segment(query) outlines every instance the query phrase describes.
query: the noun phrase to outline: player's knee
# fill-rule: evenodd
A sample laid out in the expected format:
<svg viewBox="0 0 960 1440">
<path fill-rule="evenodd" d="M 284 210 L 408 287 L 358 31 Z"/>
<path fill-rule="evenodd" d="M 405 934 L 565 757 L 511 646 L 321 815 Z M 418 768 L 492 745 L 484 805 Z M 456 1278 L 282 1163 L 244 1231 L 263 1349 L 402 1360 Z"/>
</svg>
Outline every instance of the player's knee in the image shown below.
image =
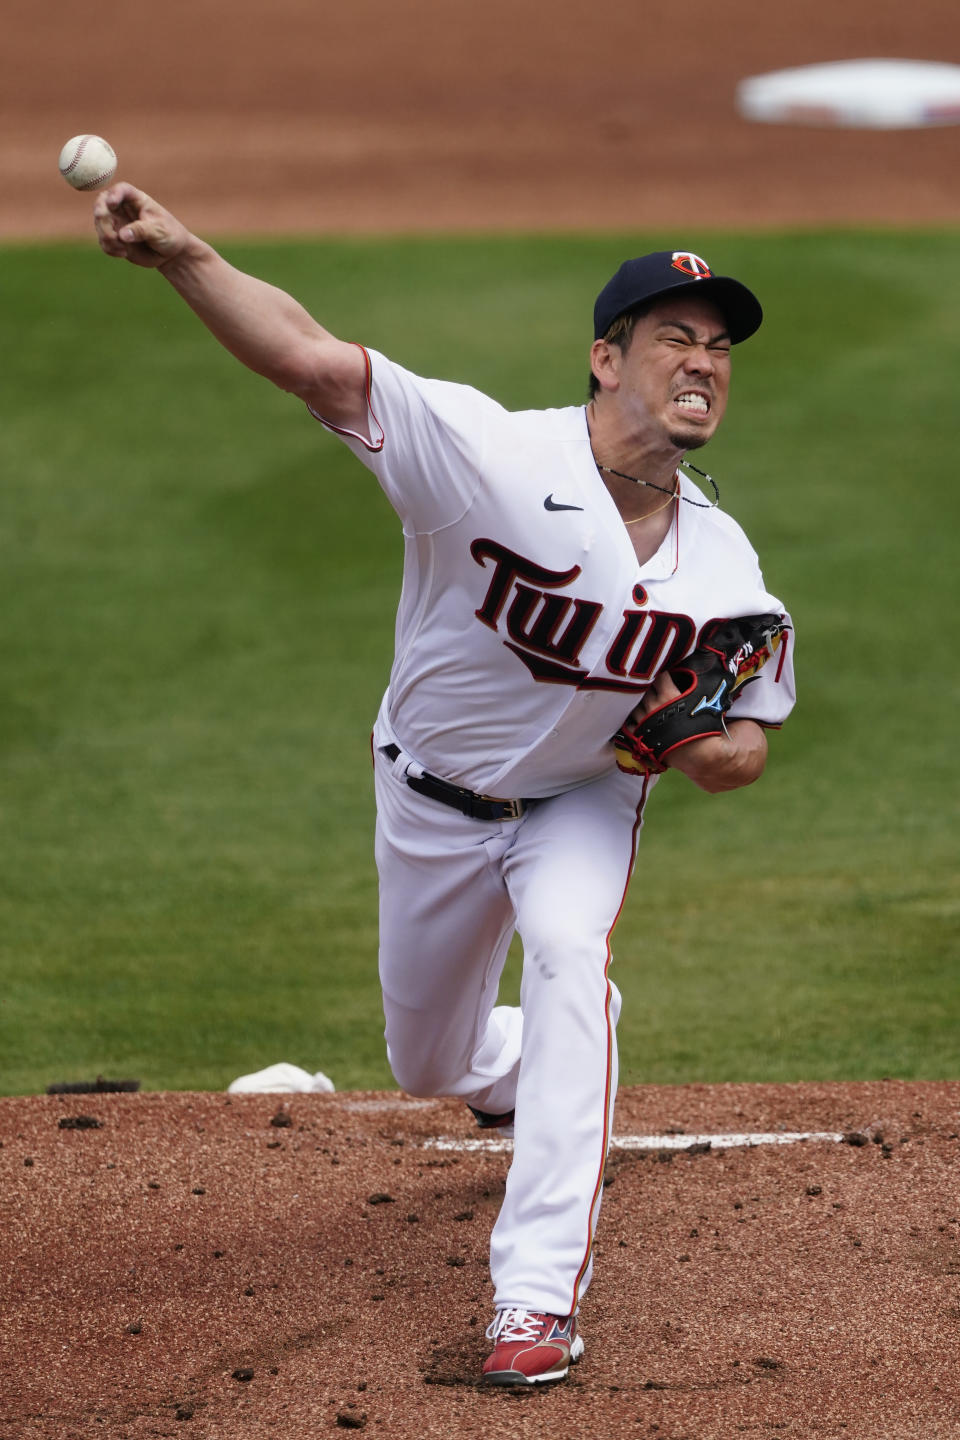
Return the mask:
<svg viewBox="0 0 960 1440">
<path fill-rule="evenodd" d="M 396 1054 L 388 1042 L 388 1058 L 391 1070 L 399 1087 L 408 1094 L 420 1098 L 430 1098 L 450 1093 L 448 1080 L 429 1053 Z"/>
<path fill-rule="evenodd" d="M 523 933 L 524 970 L 547 981 L 563 975 L 576 975 L 591 966 L 596 957 L 605 958 L 606 946 L 603 938 L 564 923 L 564 918 L 547 917 Z"/>
</svg>

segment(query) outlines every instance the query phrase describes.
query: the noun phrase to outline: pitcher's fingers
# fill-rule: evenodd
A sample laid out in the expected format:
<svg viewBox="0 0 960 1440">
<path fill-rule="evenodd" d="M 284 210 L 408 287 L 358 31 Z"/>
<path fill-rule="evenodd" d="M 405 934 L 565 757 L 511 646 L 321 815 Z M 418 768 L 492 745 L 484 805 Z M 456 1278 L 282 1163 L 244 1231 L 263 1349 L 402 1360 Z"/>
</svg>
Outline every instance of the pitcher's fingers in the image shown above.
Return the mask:
<svg viewBox="0 0 960 1440">
<path fill-rule="evenodd" d="M 681 693 L 668 671 L 661 671 L 653 684 L 645 693 L 638 709 L 644 716 L 672 700 L 678 698 Z"/>
<path fill-rule="evenodd" d="M 94 223 L 100 247 L 107 255 L 119 258 L 126 258 L 128 248 L 119 240 L 118 230 L 126 221 L 122 214 L 114 214 L 107 201 L 108 192 L 102 192 L 96 196 L 94 207 Z"/>
<path fill-rule="evenodd" d="M 150 203 L 150 198 L 146 193 L 127 182 L 118 182 L 102 191 L 99 198 L 110 211 L 116 213 L 123 212 L 128 219 L 134 219 L 140 214 L 145 204 Z"/>
</svg>

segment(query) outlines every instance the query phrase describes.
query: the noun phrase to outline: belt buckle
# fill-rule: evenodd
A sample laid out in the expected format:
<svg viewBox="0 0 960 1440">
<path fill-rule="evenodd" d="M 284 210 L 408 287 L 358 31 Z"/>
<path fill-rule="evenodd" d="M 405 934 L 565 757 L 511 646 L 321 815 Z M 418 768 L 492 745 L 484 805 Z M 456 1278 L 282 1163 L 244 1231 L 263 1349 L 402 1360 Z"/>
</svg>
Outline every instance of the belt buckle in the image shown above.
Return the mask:
<svg viewBox="0 0 960 1440">
<path fill-rule="evenodd" d="M 503 818 L 509 820 L 516 820 L 522 817 L 524 807 L 522 800 L 511 800 L 502 802 L 503 808 Z"/>
</svg>

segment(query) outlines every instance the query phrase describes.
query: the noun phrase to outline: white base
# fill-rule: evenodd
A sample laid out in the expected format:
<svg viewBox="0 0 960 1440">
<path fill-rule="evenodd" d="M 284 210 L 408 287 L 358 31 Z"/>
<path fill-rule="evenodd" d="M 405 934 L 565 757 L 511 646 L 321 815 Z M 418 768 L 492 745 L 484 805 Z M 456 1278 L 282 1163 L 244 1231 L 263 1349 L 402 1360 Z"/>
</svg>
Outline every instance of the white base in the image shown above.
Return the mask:
<svg viewBox="0 0 960 1440">
<path fill-rule="evenodd" d="M 743 118 L 758 122 L 887 129 L 918 128 L 960 123 L 960 65 L 897 59 L 861 59 L 812 65 L 755 76 L 742 80 L 737 88 L 737 107 Z"/>
</svg>

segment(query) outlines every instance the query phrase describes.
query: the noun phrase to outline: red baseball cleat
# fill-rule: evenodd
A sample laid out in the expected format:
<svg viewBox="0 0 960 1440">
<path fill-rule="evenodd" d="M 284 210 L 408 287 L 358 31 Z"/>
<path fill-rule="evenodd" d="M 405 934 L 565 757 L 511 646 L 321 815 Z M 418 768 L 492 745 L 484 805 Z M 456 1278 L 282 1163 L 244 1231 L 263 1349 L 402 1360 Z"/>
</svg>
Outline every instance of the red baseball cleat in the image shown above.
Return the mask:
<svg viewBox="0 0 960 1440">
<path fill-rule="evenodd" d="M 576 1362 L 583 1352 L 584 1342 L 578 1334 L 575 1316 L 562 1317 L 517 1307 L 498 1309 L 495 1319 L 485 1333 L 497 1343 L 484 1365 L 481 1379 L 485 1382 L 498 1385 L 527 1385 L 561 1380 L 566 1376 L 570 1363 Z"/>
</svg>

